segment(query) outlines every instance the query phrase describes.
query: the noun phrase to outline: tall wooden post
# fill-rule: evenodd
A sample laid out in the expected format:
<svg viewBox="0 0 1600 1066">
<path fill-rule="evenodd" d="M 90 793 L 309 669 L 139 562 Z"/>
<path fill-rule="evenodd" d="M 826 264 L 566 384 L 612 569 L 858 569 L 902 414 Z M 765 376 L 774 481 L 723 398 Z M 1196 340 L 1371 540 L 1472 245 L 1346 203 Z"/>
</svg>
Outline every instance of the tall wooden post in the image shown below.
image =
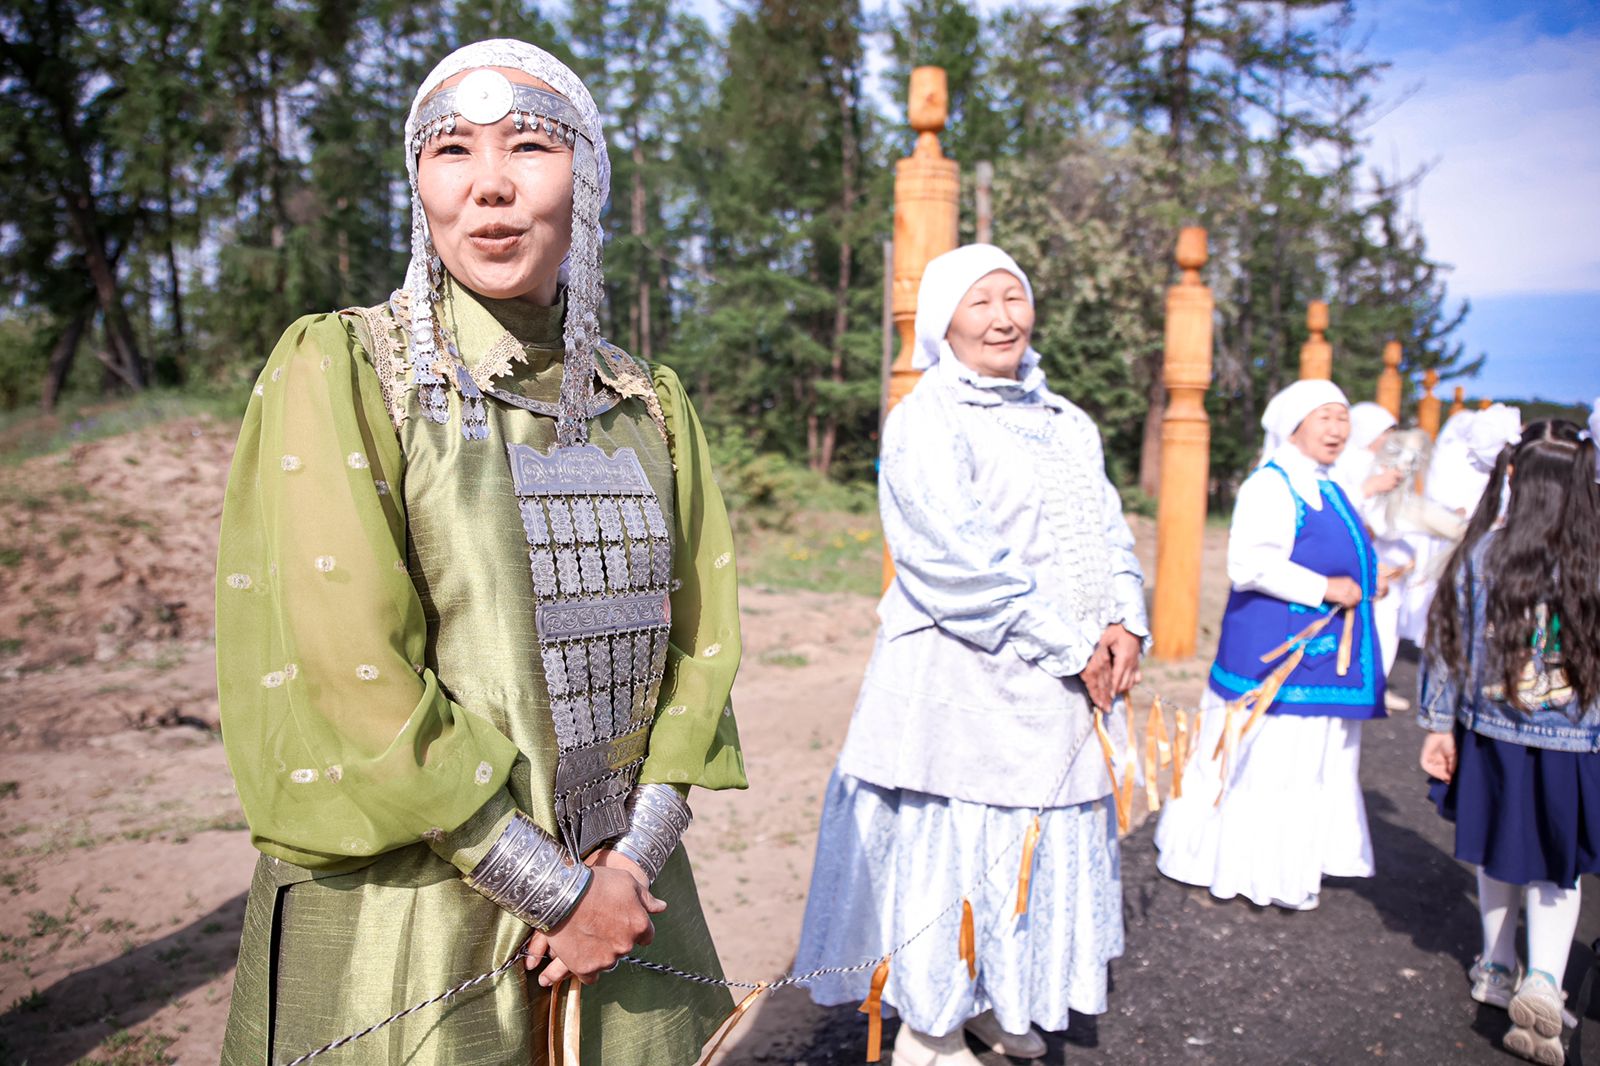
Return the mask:
<svg viewBox="0 0 1600 1066">
<path fill-rule="evenodd" d="M 1440 426 L 1440 416 L 1441 402 L 1434 394 L 1434 390 L 1438 383 L 1440 377 L 1435 369 L 1428 369 L 1423 376 L 1424 394 L 1418 404 L 1418 425 L 1427 432 L 1432 439 L 1437 439 Z"/>
<path fill-rule="evenodd" d="M 895 166 L 892 313 L 900 338 L 900 350 L 891 367 L 885 414 L 913 389 L 921 373 L 911 367 L 915 345 L 914 324 L 919 286 L 928 261 L 957 247 L 960 187 L 959 164 L 943 156 L 937 134 L 945 128 L 948 115 L 947 75 L 941 67 L 915 67 L 910 78 L 908 117 L 917 139 L 911 155 L 898 161 Z M 885 544 L 884 587 L 893 579 L 893 566 Z"/>
<path fill-rule="evenodd" d="M 911 365 L 915 343 L 914 322 L 918 289 L 927 261 L 958 246 L 959 165 L 943 156 L 937 135 L 945 127 L 948 111 L 946 72 L 940 67 L 920 67 L 913 70 L 910 78 L 909 123 L 918 135 L 912 154 L 896 163 L 894 198 L 894 248 L 893 317 L 901 339 L 901 350 L 892 367 L 888 405 L 890 409 L 914 387 L 920 375 Z"/>
<path fill-rule="evenodd" d="M 1383 367 L 1378 380 L 1376 395 L 1376 402 L 1385 409 L 1398 421 L 1400 417 L 1402 382 L 1399 370 L 1402 354 L 1402 346 L 1398 340 L 1391 340 L 1386 343 L 1382 356 Z"/>
<path fill-rule="evenodd" d="M 1163 381 L 1169 398 L 1162 422 L 1161 478 L 1159 491 L 1157 561 L 1152 630 L 1154 655 L 1164 659 L 1192 658 L 1196 649 L 1202 549 L 1209 480 L 1209 424 L 1203 400 L 1211 380 L 1213 309 L 1212 293 L 1200 280 L 1199 271 L 1208 259 L 1206 231 L 1198 226 L 1181 229 L 1175 254 L 1183 276 L 1167 293 Z"/>
<path fill-rule="evenodd" d="M 1464 386 L 1458 385 L 1454 389 L 1453 401 L 1448 411 L 1448 416 L 1452 416 L 1466 409 L 1465 400 L 1465 393 Z"/>
<path fill-rule="evenodd" d="M 1479 410 L 1488 410 L 1493 404 L 1493 400 L 1487 397 L 1480 400 Z"/>
<path fill-rule="evenodd" d="M 1328 305 L 1323 301 L 1311 301 L 1308 306 L 1306 322 L 1310 334 L 1300 352 L 1300 379 L 1331 379 L 1332 349 L 1324 335 L 1329 325 Z"/>
</svg>

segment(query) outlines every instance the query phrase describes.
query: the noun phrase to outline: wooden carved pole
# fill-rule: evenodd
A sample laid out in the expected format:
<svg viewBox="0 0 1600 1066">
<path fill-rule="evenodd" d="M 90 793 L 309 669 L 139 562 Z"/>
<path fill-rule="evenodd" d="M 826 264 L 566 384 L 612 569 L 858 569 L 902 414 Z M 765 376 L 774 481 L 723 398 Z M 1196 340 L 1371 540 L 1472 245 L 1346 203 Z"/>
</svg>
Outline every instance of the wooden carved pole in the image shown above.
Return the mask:
<svg viewBox="0 0 1600 1066">
<path fill-rule="evenodd" d="M 1438 383 L 1439 376 L 1436 370 L 1430 369 L 1425 372 L 1423 379 L 1425 392 L 1418 404 L 1418 425 L 1427 432 L 1432 439 L 1437 439 L 1440 426 L 1440 416 L 1441 402 L 1434 394 L 1434 390 Z"/>
<path fill-rule="evenodd" d="M 1309 303 L 1306 320 L 1310 335 L 1300 352 L 1300 379 L 1331 379 L 1332 348 L 1324 336 L 1329 324 L 1328 304 L 1320 300 Z"/>
<path fill-rule="evenodd" d="M 918 290 L 926 264 L 936 256 L 957 247 L 960 185 L 958 163 L 943 156 L 937 134 L 945 128 L 948 115 L 947 78 L 942 67 L 916 67 L 910 75 L 909 122 L 918 137 L 911 155 L 896 162 L 894 196 L 893 273 L 892 317 L 900 336 L 900 350 L 892 366 L 885 414 L 911 391 L 921 374 L 911 366 L 915 346 L 914 323 Z M 893 568 L 885 548 L 885 587 L 892 580 Z"/>
<path fill-rule="evenodd" d="M 1161 477 L 1159 493 L 1157 562 L 1152 631 L 1154 655 L 1164 659 L 1185 659 L 1195 655 L 1201 571 L 1201 553 L 1209 482 L 1209 425 L 1203 399 L 1211 380 L 1213 305 L 1212 292 L 1200 281 L 1199 271 L 1208 259 L 1206 231 L 1198 226 L 1181 229 L 1175 257 L 1183 272 L 1180 282 L 1168 289 L 1163 377 L 1168 399 L 1162 425 Z"/>
<path fill-rule="evenodd" d="M 1457 385 L 1454 389 L 1453 401 L 1448 412 L 1448 416 L 1453 416 L 1466 409 L 1465 400 L 1465 391 L 1463 386 Z"/>
<path fill-rule="evenodd" d="M 1493 405 L 1493 401 L 1489 398 L 1480 399 L 1479 410 L 1488 410 Z"/>
<path fill-rule="evenodd" d="M 1402 354 L 1402 346 L 1398 340 L 1391 340 L 1386 343 L 1382 356 L 1383 368 L 1378 379 L 1376 402 L 1390 413 L 1398 421 L 1400 417 L 1402 382 L 1399 370 Z"/>
</svg>

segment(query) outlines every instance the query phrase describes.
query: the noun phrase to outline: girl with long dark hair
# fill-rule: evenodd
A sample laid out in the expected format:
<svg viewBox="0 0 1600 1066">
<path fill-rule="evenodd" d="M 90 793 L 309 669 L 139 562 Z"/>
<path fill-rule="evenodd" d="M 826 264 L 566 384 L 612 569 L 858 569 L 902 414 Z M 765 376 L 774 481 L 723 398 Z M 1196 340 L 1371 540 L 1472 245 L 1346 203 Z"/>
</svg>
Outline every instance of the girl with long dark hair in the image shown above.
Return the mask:
<svg viewBox="0 0 1600 1066">
<path fill-rule="evenodd" d="M 1562 1064 L 1563 977 L 1579 914 L 1579 875 L 1600 872 L 1600 497 L 1594 441 L 1573 422 L 1551 419 L 1534 423 L 1500 453 L 1464 538 L 1449 559 L 1430 612 L 1419 721 L 1430 732 L 1422 747 L 1421 767 L 1437 780 L 1433 794 L 1441 814 L 1456 825 L 1455 857 L 1477 866 L 1483 949 L 1470 970 L 1473 1000 L 1508 1008 L 1514 1025 L 1504 1040 L 1507 1050 L 1541 1064 Z M 1517 907 L 1527 904 L 1527 971 L 1519 978 L 1515 940 Z"/>
</svg>

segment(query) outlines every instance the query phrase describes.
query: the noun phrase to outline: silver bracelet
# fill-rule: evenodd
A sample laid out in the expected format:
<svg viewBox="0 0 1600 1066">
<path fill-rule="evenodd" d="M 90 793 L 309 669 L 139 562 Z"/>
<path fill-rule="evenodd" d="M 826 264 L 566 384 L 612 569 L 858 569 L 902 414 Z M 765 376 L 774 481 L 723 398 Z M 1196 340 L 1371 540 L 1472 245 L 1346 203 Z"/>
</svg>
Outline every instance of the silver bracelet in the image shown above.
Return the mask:
<svg viewBox="0 0 1600 1066">
<path fill-rule="evenodd" d="M 559 843 L 519 810 L 494 845 L 466 879 L 468 885 L 498 906 L 541 931 L 552 929 L 571 912 L 588 888 L 593 873 L 584 863 L 571 863 Z"/>
<path fill-rule="evenodd" d="M 674 787 L 659 783 L 648 783 L 635 788 L 629 797 L 626 807 L 629 817 L 629 830 L 612 845 L 612 849 L 639 865 L 652 883 L 659 876 L 669 857 L 677 847 L 692 818 L 688 803 Z"/>
</svg>

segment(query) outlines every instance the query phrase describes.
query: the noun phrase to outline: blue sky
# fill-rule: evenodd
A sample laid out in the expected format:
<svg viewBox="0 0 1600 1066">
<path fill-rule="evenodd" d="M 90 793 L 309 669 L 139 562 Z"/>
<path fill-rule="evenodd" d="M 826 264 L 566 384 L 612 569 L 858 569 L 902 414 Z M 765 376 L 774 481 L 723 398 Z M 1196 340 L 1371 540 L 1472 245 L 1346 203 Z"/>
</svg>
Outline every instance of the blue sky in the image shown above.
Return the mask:
<svg viewBox="0 0 1600 1066">
<path fill-rule="evenodd" d="M 1424 226 L 1431 255 L 1452 267 L 1447 279 L 1451 298 L 1469 300 L 1472 308 L 1458 336 L 1471 354 L 1489 353 L 1479 378 L 1465 381 L 1469 395 L 1591 403 L 1600 393 L 1600 0 L 1356 0 L 1357 26 L 1370 33 L 1369 56 L 1392 63 L 1378 94 L 1388 109 L 1371 130 L 1367 158 L 1390 174 L 1429 166 L 1411 207 Z M 694 6 L 715 25 L 726 19 L 723 0 L 694 0 Z M 975 0 L 985 12 L 1004 6 L 1008 0 Z"/>
<path fill-rule="evenodd" d="M 1523 3 L 1506 0 L 1358 0 L 1358 17 L 1372 32 L 1370 52 L 1393 63 L 1384 88 L 1396 104 L 1373 129 L 1369 157 L 1389 169 L 1432 164 L 1413 203 L 1435 257 L 1451 265 L 1450 294 L 1470 300 L 1471 310 L 1460 334 L 1470 352 L 1490 354 L 1480 378 L 1465 383 L 1470 394 L 1590 402 L 1600 395 L 1600 3 L 1569 0 Z"/>
</svg>

